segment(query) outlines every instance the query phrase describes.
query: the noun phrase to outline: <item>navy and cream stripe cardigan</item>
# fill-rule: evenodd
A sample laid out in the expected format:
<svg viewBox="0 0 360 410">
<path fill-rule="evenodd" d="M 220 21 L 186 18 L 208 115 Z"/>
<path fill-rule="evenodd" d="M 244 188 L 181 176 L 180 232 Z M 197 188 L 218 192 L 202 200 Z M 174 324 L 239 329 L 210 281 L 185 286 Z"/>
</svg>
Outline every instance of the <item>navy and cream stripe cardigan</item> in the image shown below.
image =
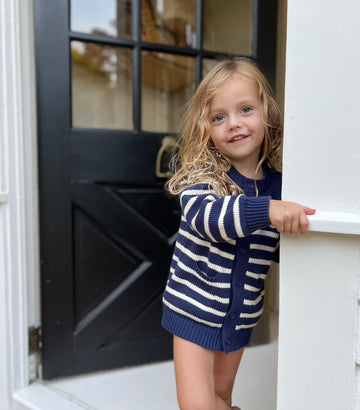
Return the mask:
<svg viewBox="0 0 360 410">
<path fill-rule="evenodd" d="M 231 179 L 244 190 L 245 195 L 218 197 L 208 185 L 197 185 L 184 190 L 180 196 L 182 216 L 170 270 L 169 278 L 163 297 L 163 315 L 162 324 L 171 333 L 209 349 L 228 352 L 237 350 L 249 343 L 252 329 L 258 322 L 263 311 L 264 287 L 264 280 L 273 259 L 277 259 L 279 233 L 270 226 L 269 213 L 269 199 L 281 199 L 281 174 L 264 168 L 264 179 L 257 181 L 258 197 L 253 181 L 244 177 L 233 166 L 228 173 Z"/>
</svg>

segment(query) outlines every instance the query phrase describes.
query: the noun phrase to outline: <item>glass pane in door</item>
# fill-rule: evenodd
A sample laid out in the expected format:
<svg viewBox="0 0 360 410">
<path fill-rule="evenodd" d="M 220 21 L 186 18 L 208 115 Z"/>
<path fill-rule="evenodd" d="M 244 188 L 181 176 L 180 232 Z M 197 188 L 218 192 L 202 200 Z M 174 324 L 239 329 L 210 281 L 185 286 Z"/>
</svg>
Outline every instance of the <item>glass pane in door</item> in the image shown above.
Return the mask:
<svg viewBox="0 0 360 410">
<path fill-rule="evenodd" d="M 195 0 L 142 0 L 142 40 L 146 42 L 157 43 L 187 47 L 195 47 Z"/>
<path fill-rule="evenodd" d="M 131 50 L 99 45 L 92 43 L 73 41 L 71 45 L 72 69 L 71 74 L 72 82 L 71 86 L 72 102 L 72 127 L 120 129 L 133 129 L 132 98 L 132 74 Z"/>
<path fill-rule="evenodd" d="M 147 131 L 168 132 L 178 132 L 179 128 L 180 120 L 187 102 L 193 94 L 195 89 L 194 77 L 195 79 L 195 58 L 165 53 L 143 51 L 142 56 L 142 128 Z"/>
<path fill-rule="evenodd" d="M 131 38 L 132 31 L 131 30 L 131 0 L 71 0 L 70 5 L 71 31 L 73 31 L 96 34 L 114 37 Z"/>
<path fill-rule="evenodd" d="M 203 60 L 203 72 L 202 74 L 204 78 L 211 70 L 220 60 L 206 59 L 205 57 Z"/>
<path fill-rule="evenodd" d="M 252 55 L 252 34 L 253 26 L 252 22 L 253 10 L 253 0 L 229 0 L 223 1 L 219 8 L 219 0 L 206 0 L 204 3 L 204 24 L 203 43 L 204 49 L 217 52 L 238 54 L 248 56 Z"/>
</svg>

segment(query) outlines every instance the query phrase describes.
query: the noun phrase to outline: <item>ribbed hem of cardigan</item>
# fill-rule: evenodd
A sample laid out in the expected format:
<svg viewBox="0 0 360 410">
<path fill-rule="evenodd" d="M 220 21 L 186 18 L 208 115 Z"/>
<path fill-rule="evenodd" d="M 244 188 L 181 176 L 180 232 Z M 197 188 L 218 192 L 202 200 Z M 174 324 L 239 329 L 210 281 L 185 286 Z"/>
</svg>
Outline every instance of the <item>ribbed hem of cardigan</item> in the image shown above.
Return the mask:
<svg viewBox="0 0 360 410">
<path fill-rule="evenodd" d="M 247 224 L 250 234 L 258 229 L 264 228 L 270 225 L 269 213 L 269 209 L 271 197 L 269 196 L 263 196 L 259 197 L 247 197 L 246 208 L 248 224 Z"/>
<path fill-rule="evenodd" d="M 241 349 L 243 347 L 248 345 L 251 337 L 252 329 L 253 328 L 240 330 L 236 332 L 236 336 L 231 344 L 227 345 L 222 343 L 222 329 L 220 328 L 210 327 L 193 321 L 175 313 L 170 309 L 164 305 L 163 309 L 162 326 L 172 334 L 183 339 L 191 342 L 210 350 L 217 351 L 223 351 L 227 353 Z"/>
</svg>

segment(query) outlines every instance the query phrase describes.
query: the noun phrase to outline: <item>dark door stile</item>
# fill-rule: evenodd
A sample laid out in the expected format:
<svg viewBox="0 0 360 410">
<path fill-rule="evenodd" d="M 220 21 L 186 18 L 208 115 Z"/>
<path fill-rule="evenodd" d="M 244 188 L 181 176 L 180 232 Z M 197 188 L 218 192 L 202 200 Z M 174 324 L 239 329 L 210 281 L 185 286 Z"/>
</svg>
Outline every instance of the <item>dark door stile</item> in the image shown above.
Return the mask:
<svg viewBox="0 0 360 410">
<path fill-rule="evenodd" d="M 155 163 L 163 137 L 175 134 L 146 132 L 141 129 L 141 65 L 134 66 L 134 114 L 134 131 L 75 128 L 71 127 L 71 65 L 70 40 L 76 38 L 91 41 L 91 36 L 69 32 L 69 18 L 70 0 L 34 0 L 38 133 L 41 275 L 42 355 L 43 379 L 49 379 L 99 370 L 172 359 L 172 338 L 161 326 L 161 298 L 168 274 L 180 216 L 178 199 L 170 196 L 164 189 L 165 180 L 155 177 Z M 258 21 L 265 21 L 254 35 L 256 59 L 270 79 L 274 79 L 276 32 L 276 0 L 259 2 Z M 221 56 L 201 49 L 187 50 L 169 46 L 171 53 L 196 56 L 196 85 L 201 80 L 201 59 Z M 126 43 L 134 52 L 134 61 L 140 64 L 140 51 L 136 47 L 147 47 L 166 51 L 166 46 L 148 44 L 133 40 Z M 139 27 L 141 0 L 133 0 L 134 8 L 133 24 L 137 40 L 141 37 Z M 121 40 L 101 39 L 95 35 L 93 40 L 116 46 L 124 45 Z M 203 1 L 197 0 L 197 12 L 203 12 Z M 197 24 L 201 26 L 202 17 L 197 16 Z"/>
</svg>

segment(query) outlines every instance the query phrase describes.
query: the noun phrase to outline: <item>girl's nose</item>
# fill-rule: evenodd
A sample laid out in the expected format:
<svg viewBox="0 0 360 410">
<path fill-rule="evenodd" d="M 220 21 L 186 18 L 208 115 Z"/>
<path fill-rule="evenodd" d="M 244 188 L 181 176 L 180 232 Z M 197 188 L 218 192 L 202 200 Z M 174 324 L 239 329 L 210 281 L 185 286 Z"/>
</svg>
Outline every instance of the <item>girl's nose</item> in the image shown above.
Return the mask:
<svg viewBox="0 0 360 410">
<path fill-rule="evenodd" d="M 229 118 L 229 127 L 230 129 L 234 129 L 241 128 L 242 124 L 243 126 L 242 122 L 241 117 L 237 115 L 230 115 Z"/>
</svg>

